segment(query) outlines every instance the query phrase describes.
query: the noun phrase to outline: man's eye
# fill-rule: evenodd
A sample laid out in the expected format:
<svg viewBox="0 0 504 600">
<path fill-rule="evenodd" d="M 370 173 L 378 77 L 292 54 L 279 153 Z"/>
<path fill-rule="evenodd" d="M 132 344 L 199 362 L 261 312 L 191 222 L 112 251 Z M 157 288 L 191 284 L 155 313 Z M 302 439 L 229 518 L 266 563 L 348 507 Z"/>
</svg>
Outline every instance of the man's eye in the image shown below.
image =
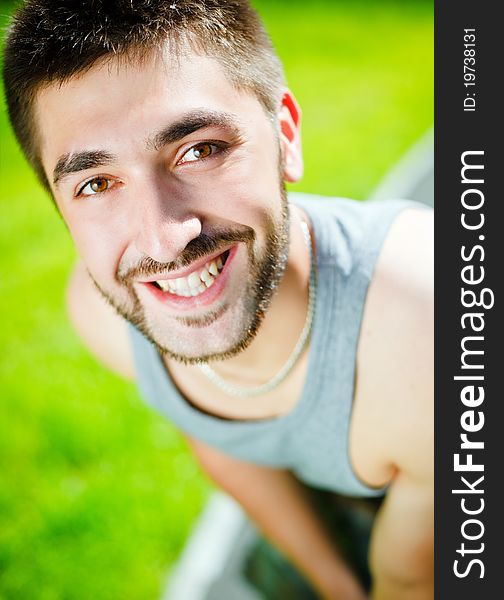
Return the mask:
<svg viewBox="0 0 504 600">
<path fill-rule="evenodd" d="M 207 158 L 213 154 L 221 148 L 216 144 L 205 142 L 196 145 L 190 148 L 182 157 L 178 162 L 178 164 L 181 164 L 189 162 L 193 162 Z"/>
<path fill-rule="evenodd" d="M 108 190 L 113 184 L 112 180 L 102 177 L 98 177 L 89 181 L 83 186 L 78 190 L 77 196 L 82 196 L 80 195 L 88 196 L 97 194 L 102 193 Z"/>
</svg>

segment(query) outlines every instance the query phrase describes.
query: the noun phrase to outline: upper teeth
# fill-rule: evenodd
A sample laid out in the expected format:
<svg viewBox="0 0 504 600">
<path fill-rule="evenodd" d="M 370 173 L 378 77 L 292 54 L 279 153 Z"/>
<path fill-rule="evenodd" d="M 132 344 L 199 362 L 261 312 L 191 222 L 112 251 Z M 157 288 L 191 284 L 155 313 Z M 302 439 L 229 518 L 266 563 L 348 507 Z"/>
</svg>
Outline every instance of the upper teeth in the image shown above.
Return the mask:
<svg viewBox="0 0 504 600">
<path fill-rule="evenodd" d="M 162 290 L 180 296 L 196 296 L 202 293 L 213 284 L 223 267 L 222 257 L 220 256 L 215 259 L 206 263 L 202 269 L 194 271 L 187 276 L 174 279 L 164 280 L 157 280 L 156 282 Z"/>
</svg>

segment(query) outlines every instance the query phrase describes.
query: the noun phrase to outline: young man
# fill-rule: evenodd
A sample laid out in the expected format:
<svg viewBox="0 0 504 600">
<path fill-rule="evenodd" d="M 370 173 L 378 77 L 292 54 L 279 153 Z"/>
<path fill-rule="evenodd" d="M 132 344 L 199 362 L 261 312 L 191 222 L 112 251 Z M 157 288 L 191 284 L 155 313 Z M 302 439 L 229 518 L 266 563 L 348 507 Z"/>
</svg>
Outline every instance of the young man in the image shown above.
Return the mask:
<svg viewBox="0 0 504 600">
<path fill-rule="evenodd" d="M 350 201 L 285 195 L 284 181 L 297 182 L 302 174 L 298 105 L 284 83 L 281 68 L 257 16 L 245 0 L 75 2 L 30 0 L 21 7 L 7 37 L 4 76 L 10 119 L 24 152 L 64 218 L 81 257 L 69 284 L 69 308 L 75 327 L 89 347 L 110 369 L 137 379 L 144 396 L 183 430 L 203 467 L 222 488 L 233 494 L 270 538 L 297 564 L 321 595 L 326 599 L 361 600 L 367 596 L 305 499 L 299 480 L 352 497 L 385 497 L 375 521 L 370 550 L 373 600 L 426 600 L 433 597 L 432 213 L 402 201 L 363 205 Z"/>
</svg>

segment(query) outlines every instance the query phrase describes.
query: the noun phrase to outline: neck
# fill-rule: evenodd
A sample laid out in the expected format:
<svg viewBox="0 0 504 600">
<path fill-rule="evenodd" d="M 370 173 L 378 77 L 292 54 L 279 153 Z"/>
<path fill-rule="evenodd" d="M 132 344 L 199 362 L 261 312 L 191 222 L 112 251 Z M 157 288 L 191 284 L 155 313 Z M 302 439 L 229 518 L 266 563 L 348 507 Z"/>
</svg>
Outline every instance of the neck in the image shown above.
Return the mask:
<svg viewBox="0 0 504 600">
<path fill-rule="evenodd" d="M 308 221 L 299 208 L 290 205 L 290 234 L 289 257 L 284 276 L 255 338 L 248 348 L 239 354 L 225 361 L 214 364 L 220 375 L 232 374 L 234 380 L 238 377 L 246 384 L 254 384 L 261 383 L 274 376 L 285 363 L 291 354 L 305 323 L 308 306 L 308 295 L 310 271 L 310 258 L 301 226 L 301 220 Z"/>
</svg>

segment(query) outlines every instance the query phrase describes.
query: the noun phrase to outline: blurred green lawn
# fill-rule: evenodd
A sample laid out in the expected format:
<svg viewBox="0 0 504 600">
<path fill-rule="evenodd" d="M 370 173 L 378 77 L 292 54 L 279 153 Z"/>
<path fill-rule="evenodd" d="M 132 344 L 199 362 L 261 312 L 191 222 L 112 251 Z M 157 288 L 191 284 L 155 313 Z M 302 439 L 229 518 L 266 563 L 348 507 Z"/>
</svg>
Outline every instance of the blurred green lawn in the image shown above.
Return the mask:
<svg viewBox="0 0 504 600">
<path fill-rule="evenodd" d="M 75 256 L 64 225 L 28 170 L 14 143 L 3 110 L 0 119 L 1 163 L 0 222 L 0 349 L 0 599 L 75 600 L 154 599 L 211 487 L 200 474 L 173 426 L 145 408 L 133 387 L 103 370 L 87 353 L 71 330 L 63 309 L 65 280 Z M 288 80 L 303 108 L 306 175 L 298 190 L 364 198 L 406 149 L 433 124 L 433 30 L 431 2 L 288 2 L 256 1 L 286 67 Z M 7 15 L 9 2 L 0 3 L 0 12 Z"/>
</svg>

